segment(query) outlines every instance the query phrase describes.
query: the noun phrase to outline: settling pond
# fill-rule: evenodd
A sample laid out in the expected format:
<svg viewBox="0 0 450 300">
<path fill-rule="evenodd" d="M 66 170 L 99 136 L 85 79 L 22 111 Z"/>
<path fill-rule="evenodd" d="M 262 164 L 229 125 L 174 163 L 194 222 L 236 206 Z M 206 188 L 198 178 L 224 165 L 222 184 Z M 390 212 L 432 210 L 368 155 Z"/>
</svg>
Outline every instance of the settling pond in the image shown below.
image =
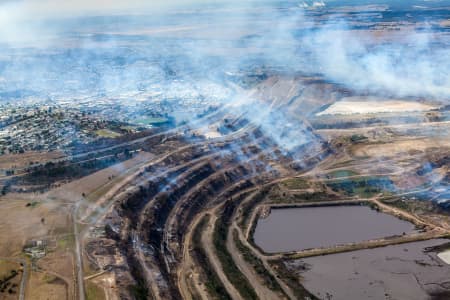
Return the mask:
<svg viewBox="0 0 450 300">
<path fill-rule="evenodd" d="M 450 266 L 440 259 L 434 251 L 426 252 L 427 248 L 441 245 L 450 242 L 444 238 L 396 245 L 366 250 L 362 250 L 290 261 L 286 262 L 288 269 L 301 278 L 302 284 L 306 289 L 321 299 L 346 300 L 375 299 L 397 299 L 414 300 L 437 299 L 450 299 Z"/>
<path fill-rule="evenodd" d="M 320 247 L 328 247 L 333 245 L 357 242 L 414 232 L 415 228 L 412 223 L 399 219 L 394 216 L 379 212 L 364 205 L 347 205 L 343 206 L 331 206 L 292 208 L 273 208 L 268 218 L 258 220 L 254 235 L 254 241 L 261 249 L 268 253 L 285 252 Z"/>
</svg>

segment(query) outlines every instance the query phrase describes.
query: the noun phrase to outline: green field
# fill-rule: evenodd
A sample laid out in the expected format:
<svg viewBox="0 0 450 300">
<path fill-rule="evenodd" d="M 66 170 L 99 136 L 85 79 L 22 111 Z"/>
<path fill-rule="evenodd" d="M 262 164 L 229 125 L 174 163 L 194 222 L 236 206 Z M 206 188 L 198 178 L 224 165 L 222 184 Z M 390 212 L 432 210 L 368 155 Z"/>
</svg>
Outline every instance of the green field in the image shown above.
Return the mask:
<svg viewBox="0 0 450 300">
<path fill-rule="evenodd" d="M 356 178 L 348 179 L 336 179 L 335 181 L 327 182 L 327 185 L 335 191 L 343 191 L 349 195 L 354 196 L 358 196 L 364 198 L 369 198 L 383 192 L 388 192 L 392 187 L 392 181 L 387 177 L 383 176 L 379 177 L 374 177 L 369 176 L 365 177 Z"/>
<path fill-rule="evenodd" d="M 88 281 L 86 285 L 86 299 L 89 300 L 97 300 L 105 299 L 105 295 L 102 289 L 93 283 Z"/>
<path fill-rule="evenodd" d="M 121 136 L 121 134 L 107 129 L 103 129 L 95 131 L 95 134 L 100 137 L 109 138 L 116 138 Z"/>
<path fill-rule="evenodd" d="M 310 187 L 307 181 L 301 178 L 290 178 L 292 179 L 288 179 L 282 182 L 282 185 L 289 189 L 306 189 Z"/>
<path fill-rule="evenodd" d="M 57 239 L 57 244 L 58 248 L 63 249 L 61 250 L 71 249 L 74 247 L 75 243 L 75 239 L 74 235 L 67 235 Z"/>
</svg>

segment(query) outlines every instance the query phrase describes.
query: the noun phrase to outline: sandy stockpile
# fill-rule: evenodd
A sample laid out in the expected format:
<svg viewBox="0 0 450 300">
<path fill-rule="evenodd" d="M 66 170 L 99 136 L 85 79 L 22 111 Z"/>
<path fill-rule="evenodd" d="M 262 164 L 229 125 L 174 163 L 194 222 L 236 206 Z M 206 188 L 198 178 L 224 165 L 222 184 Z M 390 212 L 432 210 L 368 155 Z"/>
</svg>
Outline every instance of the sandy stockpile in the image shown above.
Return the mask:
<svg viewBox="0 0 450 300">
<path fill-rule="evenodd" d="M 439 108 L 438 107 L 430 104 L 410 101 L 398 100 L 386 100 L 379 98 L 367 97 L 369 98 L 361 97 L 347 97 L 333 104 L 325 110 L 316 114 L 317 116 L 326 115 L 334 115 L 365 114 L 401 112 L 427 111 Z"/>
</svg>

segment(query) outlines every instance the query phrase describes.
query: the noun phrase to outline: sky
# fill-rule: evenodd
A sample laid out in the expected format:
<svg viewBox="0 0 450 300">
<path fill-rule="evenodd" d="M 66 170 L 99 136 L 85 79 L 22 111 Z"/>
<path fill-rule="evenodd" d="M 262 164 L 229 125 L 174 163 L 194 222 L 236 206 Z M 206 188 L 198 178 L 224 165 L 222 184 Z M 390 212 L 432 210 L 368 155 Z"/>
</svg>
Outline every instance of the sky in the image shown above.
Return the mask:
<svg viewBox="0 0 450 300">
<path fill-rule="evenodd" d="M 234 0 L 229 1 L 221 0 L 152 0 L 148 1 L 140 0 L 42 0 L 0 0 L 0 43 L 5 42 L 9 44 L 24 41 L 34 41 L 37 36 L 42 39 L 49 35 L 55 34 L 60 30 L 65 28 L 52 28 L 47 25 L 48 21 L 72 19 L 77 17 L 96 16 L 127 15 L 163 15 L 167 13 L 183 11 L 189 9 L 205 8 L 218 4 L 234 5 L 232 2 L 242 4 L 242 1 Z M 251 3 L 255 0 L 248 0 L 243 3 Z"/>
<path fill-rule="evenodd" d="M 151 11 L 157 11 L 163 9 L 167 9 L 187 5 L 191 2 L 202 2 L 202 0 L 191 1 L 171 0 L 166 1 L 158 0 L 145 1 L 139 0 L 129 0 L 125 1 L 111 0 L 67 0 L 63 1 L 51 0 L 26 0 L 22 1 L 2 1 L 3 5 L 7 5 L 9 9 L 24 13 L 24 17 L 48 17 L 71 16 L 88 13 L 103 14 L 118 12 L 138 12 L 142 10 Z"/>
</svg>

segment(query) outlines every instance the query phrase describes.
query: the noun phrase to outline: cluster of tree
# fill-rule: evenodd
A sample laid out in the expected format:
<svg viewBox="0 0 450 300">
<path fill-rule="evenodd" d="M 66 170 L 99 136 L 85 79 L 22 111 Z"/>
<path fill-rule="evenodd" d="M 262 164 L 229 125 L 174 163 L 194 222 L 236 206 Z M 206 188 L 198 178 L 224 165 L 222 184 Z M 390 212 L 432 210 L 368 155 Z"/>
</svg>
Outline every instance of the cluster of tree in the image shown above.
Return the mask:
<svg viewBox="0 0 450 300">
<path fill-rule="evenodd" d="M 10 294 L 14 294 L 16 293 L 15 288 L 17 288 L 17 284 L 15 283 L 11 283 L 11 280 L 15 278 L 19 273 L 17 270 L 11 270 L 10 274 L 4 277 L 4 278 L 0 280 L 0 293 L 3 293 L 7 291 Z"/>
</svg>

